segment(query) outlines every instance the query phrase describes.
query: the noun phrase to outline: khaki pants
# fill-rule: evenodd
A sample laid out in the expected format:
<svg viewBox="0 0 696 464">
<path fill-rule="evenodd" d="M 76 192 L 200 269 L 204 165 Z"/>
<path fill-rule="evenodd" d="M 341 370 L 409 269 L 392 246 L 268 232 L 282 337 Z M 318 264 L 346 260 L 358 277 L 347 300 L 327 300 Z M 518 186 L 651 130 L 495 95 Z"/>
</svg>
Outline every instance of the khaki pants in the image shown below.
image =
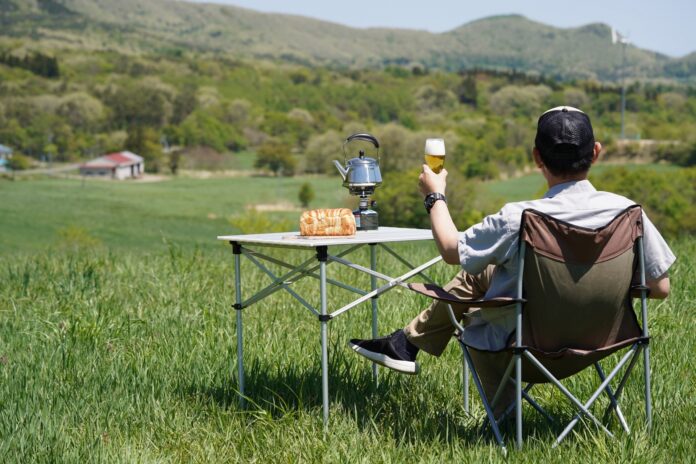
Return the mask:
<svg viewBox="0 0 696 464">
<path fill-rule="evenodd" d="M 434 356 L 440 356 L 451 339 L 455 329 L 450 321 L 446 304 L 436 300 L 408 324 L 404 329 L 408 340 L 422 350 Z M 506 352 L 497 353 L 485 352 L 469 349 L 475 367 L 480 379 L 488 400 L 492 400 L 508 364 L 511 358 L 511 354 Z M 491 278 L 495 267 L 490 265 L 481 274 L 473 275 L 461 271 L 443 288 L 459 298 L 466 299 L 478 299 L 483 297 L 490 285 Z M 510 383 L 503 391 L 494 411 L 497 417 L 514 399 L 514 387 Z M 472 309 L 454 305 L 452 307 L 456 317 L 466 326 L 469 318 L 464 317 L 464 313 Z"/>
</svg>

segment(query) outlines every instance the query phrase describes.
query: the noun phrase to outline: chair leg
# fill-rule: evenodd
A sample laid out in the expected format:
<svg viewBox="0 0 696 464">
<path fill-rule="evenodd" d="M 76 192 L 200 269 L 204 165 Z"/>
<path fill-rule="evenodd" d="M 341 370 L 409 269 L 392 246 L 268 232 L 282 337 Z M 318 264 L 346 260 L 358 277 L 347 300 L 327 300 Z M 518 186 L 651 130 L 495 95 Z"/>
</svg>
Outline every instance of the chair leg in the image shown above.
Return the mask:
<svg viewBox="0 0 696 464">
<path fill-rule="evenodd" d="M 588 409 L 601 394 L 613 378 L 617 375 L 620 370 L 628 361 L 636 348 L 634 347 L 626 353 L 609 375 L 601 384 L 587 402 L 583 405 L 571 394 L 548 371 L 544 372 L 545 368 L 539 363 L 538 366 L 541 366 L 542 370 L 547 377 L 563 391 L 580 410 L 571 421 L 559 436 L 553 446 L 556 447 L 567 435 L 577 423 L 583 413 L 591 419 L 613 439 L 614 436 L 595 416 L 590 413 Z M 534 357 L 530 355 L 534 359 L 533 362 L 538 363 Z"/>
<path fill-rule="evenodd" d="M 611 437 L 615 436 L 581 403 L 581 402 L 564 387 L 556 377 L 551 374 L 530 352 L 524 352 L 525 357 L 538 369 L 577 407 L 589 418 L 594 422 Z M 600 392 L 604 389 L 604 385 L 602 385 Z M 561 442 L 559 440 L 554 446 Z"/>
<path fill-rule="evenodd" d="M 493 430 L 494 436 L 498 444 L 502 449 L 505 454 L 507 452 L 498 426 L 495 420 L 493 412 L 488 401 L 477 372 L 474 367 L 473 362 L 465 345 L 461 344 L 461 347 L 467 363 L 470 367 L 472 378 L 481 398 L 485 410 Z"/>
<path fill-rule="evenodd" d="M 470 412 L 469 397 L 469 367 L 464 354 L 462 352 L 462 362 L 463 366 L 462 375 L 463 376 L 462 381 L 463 389 L 464 405 L 464 409 L 467 414 Z"/>
<path fill-rule="evenodd" d="M 624 429 L 627 434 L 630 434 L 630 430 L 628 425 L 620 408 L 618 402 L 610 385 L 607 384 L 605 391 L 610 401 L 612 407 L 615 411 L 620 423 Z M 605 374 L 601 366 L 598 362 L 595 362 L 594 365 L 601 380 L 603 382 L 606 378 Z"/>
<path fill-rule="evenodd" d="M 490 406 L 494 409 L 497 405 L 500 397 L 510 377 L 511 372 L 515 361 L 513 356 L 510 361 L 500 381 L 500 383 L 494 395 Z"/>
<path fill-rule="evenodd" d="M 516 445 L 518 450 L 522 448 L 522 363 L 521 354 L 516 354 L 515 367 L 516 373 L 515 378 L 516 382 L 515 389 L 516 427 Z"/>
<path fill-rule="evenodd" d="M 625 372 L 614 393 L 614 398 L 615 396 L 617 402 L 620 397 L 627 380 L 630 374 L 635 366 L 639 356 L 642 351 L 642 345 L 633 345 L 632 349 L 638 347 L 639 351 L 635 351 L 633 356 Z M 609 404 L 606 409 L 603 416 L 603 421 L 606 421 L 614 407 L 614 404 Z"/>
<path fill-rule="evenodd" d="M 544 410 L 542 406 L 537 403 L 528 393 L 528 392 L 534 384 L 529 383 L 521 392 L 523 400 L 525 400 L 536 410 L 551 424 L 555 424 L 555 422 L 551 416 Z M 515 383 L 514 379 L 510 379 L 510 382 Z"/>
<path fill-rule="evenodd" d="M 516 404 L 514 399 L 508 406 L 501 416 L 497 419 L 497 423 L 500 424 L 510 416 L 515 409 Z M 529 383 L 525 387 L 522 391 L 523 398 L 531 398 L 527 393 L 537 384 Z M 515 382 L 511 378 L 510 381 Z"/>
<path fill-rule="evenodd" d="M 645 387 L 645 396 L 646 418 L 647 426 L 649 430 L 652 425 L 652 416 L 651 393 L 650 375 L 649 352 L 649 345 L 645 344 L 644 347 L 644 365 Z"/>
</svg>

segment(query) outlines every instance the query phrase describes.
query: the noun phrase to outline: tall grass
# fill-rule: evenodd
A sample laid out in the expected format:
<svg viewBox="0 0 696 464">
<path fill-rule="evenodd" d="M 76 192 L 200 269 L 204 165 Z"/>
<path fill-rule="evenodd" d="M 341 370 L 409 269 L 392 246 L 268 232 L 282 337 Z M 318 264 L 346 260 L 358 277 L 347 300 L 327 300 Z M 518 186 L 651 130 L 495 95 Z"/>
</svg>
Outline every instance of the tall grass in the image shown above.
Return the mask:
<svg viewBox="0 0 696 464">
<path fill-rule="evenodd" d="M 248 403 L 246 410 L 237 405 L 232 255 L 227 249 L 185 249 L 171 243 L 165 252 L 148 254 L 63 249 L 40 255 L 16 255 L 0 259 L 0 462 L 493 462 L 504 461 L 489 435 L 477 433 L 484 411 L 476 401 L 470 416 L 464 413 L 461 402 L 460 354 L 454 343 L 440 359 L 421 355 L 422 374 L 410 377 L 381 370 L 379 385 L 373 385 L 369 365 L 346 348 L 347 338 L 370 336 L 369 305 L 360 306 L 330 322 L 330 428 L 322 432 L 318 320 L 281 292 L 243 311 Z M 624 411 L 634 431 L 628 437 L 613 423 L 618 439 L 610 441 L 592 425 L 582 423 L 558 450 L 549 448 L 558 427 L 547 426 L 533 410 L 525 410 L 526 449 L 508 456 L 512 462 L 690 462 L 696 454 L 696 436 L 692 423 L 696 410 L 693 355 L 696 351 L 696 238 L 674 242 L 678 261 L 672 274 L 673 292 L 667 301 L 650 303 L 653 373 L 654 425 L 650 433 L 643 428 L 642 383 L 638 375 L 625 393 Z M 380 333 L 404 326 L 426 301 L 399 288 L 380 298 Z M 541 402 L 562 419 L 569 420 L 573 411 L 551 388 L 540 387 Z M 264 284 L 265 276 L 245 262 L 243 291 L 247 296 Z M 567 384 L 586 398 L 596 385 L 592 375 L 582 375 Z M 328 273 L 355 285 L 370 286 L 366 277 L 331 266 Z M 401 250 L 416 262 L 436 253 L 430 246 L 413 246 Z M 295 283 L 295 289 L 316 304 L 316 280 Z M 456 269 L 443 265 L 433 270 L 433 278 L 444 283 Z M 382 254 L 378 263 L 388 273 L 398 272 L 399 263 Z M 350 298 L 342 290 L 330 290 L 330 299 L 335 306 Z M 514 433 L 508 426 L 505 436 L 511 445 Z M 355 258 L 369 263 L 365 252 Z"/>
</svg>

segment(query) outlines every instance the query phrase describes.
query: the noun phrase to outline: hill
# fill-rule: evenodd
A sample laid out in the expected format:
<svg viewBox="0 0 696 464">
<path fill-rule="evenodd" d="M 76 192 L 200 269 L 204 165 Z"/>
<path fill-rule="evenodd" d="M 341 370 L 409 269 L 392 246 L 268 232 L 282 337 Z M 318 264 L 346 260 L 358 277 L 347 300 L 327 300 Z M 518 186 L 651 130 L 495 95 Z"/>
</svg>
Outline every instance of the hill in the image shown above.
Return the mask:
<svg viewBox="0 0 696 464">
<path fill-rule="evenodd" d="M 197 51 L 222 53 L 245 57 L 279 60 L 309 65 L 323 65 L 345 67 L 381 67 L 389 65 L 422 65 L 448 70 L 479 67 L 517 70 L 567 78 L 616 79 L 621 58 L 619 47 L 611 45 L 609 25 L 600 24 L 564 29 L 542 24 L 517 15 L 491 17 L 465 24 L 451 31 L 437 34 L 415 30 L 377 28 L 359 29 L 299 16 L 261 13 L 237 7 L 166 0 L 0 0 L 0 36 L 37 41 L 43 46 L 61 48 L 114 49 L 123 52 Z M 628 46 L 628 76 L 653 78 L 666 76 L 690 78 L 688 63 L 661 54 Z"/>
</svg>

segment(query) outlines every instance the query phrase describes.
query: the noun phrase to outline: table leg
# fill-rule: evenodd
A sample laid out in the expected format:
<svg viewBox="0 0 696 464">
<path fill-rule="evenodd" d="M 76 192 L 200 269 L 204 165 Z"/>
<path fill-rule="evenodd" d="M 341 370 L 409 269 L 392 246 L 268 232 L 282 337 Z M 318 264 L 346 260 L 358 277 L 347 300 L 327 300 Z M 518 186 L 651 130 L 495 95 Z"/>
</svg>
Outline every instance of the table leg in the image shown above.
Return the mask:
<svg viewBox="0 0 696 464">
<path fill-rule="evenodd" d="M 378 296 L 374 296 L 371 300 L 372 312 L 372 338 L 375 339 L 378 335 L 378 304 L 377 300 Z M 372 271 L 376 271 L 376 244 L 370 244 L 370 265 Z M 378 366 L 376 363 L 372 363 L 372 370 L 375 387 L 378 386 Z M 373 275 L 371 275 L 371 290 L 374 291 L 377 287 L 377 278 Z"/>
<path fill-rule="evenodd" d="M 326 266 L 328 258 L 328 248 L 325 246 L 317 247 L 317 258 L 320 264 L 320 313 L 321 337 L 321 356 L 322 378 L 322 394 L 323 416 L 324 429 L 328 429 L 329 411 L 328 371 L 327 323 L 329 319 L 327 316 L 327 291 Z"/>
<path fill-rule="evenodd" d="M 242 299 L 241 278 L 241 245 L 236 242 L 232 242 L 235 268 L 235 296 L 236 322 L 237 352 L 237 366 L 239 399 L 241 408 L 245 408 L 244 383 L 243 348 L 242 306 L 241 308 Z"/>
</svg>

